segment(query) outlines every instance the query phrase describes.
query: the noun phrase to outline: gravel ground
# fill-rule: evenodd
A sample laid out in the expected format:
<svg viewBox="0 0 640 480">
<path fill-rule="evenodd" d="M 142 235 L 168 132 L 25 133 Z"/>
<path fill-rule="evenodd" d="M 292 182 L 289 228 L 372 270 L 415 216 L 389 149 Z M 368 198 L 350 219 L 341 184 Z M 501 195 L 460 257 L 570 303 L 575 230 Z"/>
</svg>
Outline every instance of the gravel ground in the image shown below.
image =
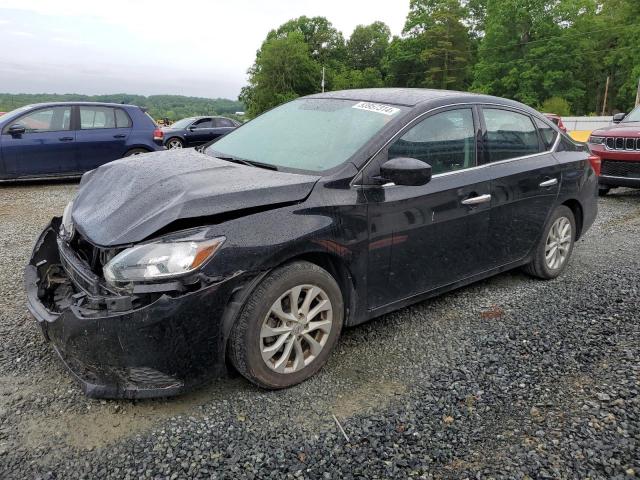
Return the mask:
<svg viewBox="0 0 640 480">
<path fill-rule="evenodd" d="M 564 277 L 550 282 L 535 281 L 518 272 L 507 273 L 346 331 L 328 365 L 314 379 L 286 391 L 268 392 L 258 390 L 239 377 L 215 382 L 195 392 L 172 400 L 104 401 L 86 399 L 63 369 L 27 312 L 20 276 L 37 233 L 53 214 L 58 214 L 77 188 L 74 184 L 10 186 L 0 188 L 0 342 L 0 479 L 11 478 L 475 478 L 632 478 L 640 475 L 640 314 L 637 307 L 640 296 L 640 192 L 621 190 L 600 201 L 600 215 L 595 226 L 578 244 Z"/>
</svg>

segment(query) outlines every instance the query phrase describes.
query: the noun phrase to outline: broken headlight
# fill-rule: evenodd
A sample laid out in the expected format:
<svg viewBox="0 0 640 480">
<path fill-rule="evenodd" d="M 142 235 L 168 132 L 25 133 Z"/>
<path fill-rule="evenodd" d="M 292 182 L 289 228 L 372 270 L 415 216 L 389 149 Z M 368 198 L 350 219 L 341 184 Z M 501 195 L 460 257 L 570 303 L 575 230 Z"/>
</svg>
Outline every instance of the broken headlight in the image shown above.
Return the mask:
<svg viewBox="0 0 640 480">
<path fill-rule="evenodd" d="M 111 284 L 152 281 L 181 276 L 192 272 L 200 267 L 215 254 L 222 245 L 225 240 L 224 236 L 211 239 L 195 239 L 191 238 L 183 240 L 179 239 L 161 240 L 156 242 L 138 245 L 127 249 L 118 254 L 103 267 L 104 278 Z"/>
<path fill-rule="evenodd" d="M 73 237 L 75 233 L 75 226 L 71 214 L 73 206 L 73 200 L 66 205 L 63 214 L 59 234 L 65 241 L 70 242 Z"/>
</svg>

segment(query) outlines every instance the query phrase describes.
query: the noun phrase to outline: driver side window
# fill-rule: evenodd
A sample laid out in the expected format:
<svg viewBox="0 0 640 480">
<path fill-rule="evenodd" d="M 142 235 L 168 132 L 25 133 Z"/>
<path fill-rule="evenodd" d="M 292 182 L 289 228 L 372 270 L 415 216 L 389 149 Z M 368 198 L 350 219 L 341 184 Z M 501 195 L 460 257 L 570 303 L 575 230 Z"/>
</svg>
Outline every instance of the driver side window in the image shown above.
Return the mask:
<svg viewBox="0 0 640 480">
<path fill-rule="evenodd" d="M 419 159 L 431 165 L 433 174 L 445 173 L 475 166 L 476 157 L 475 148 L 475 132 L 472 109 L 467 107 L 459 109 L 450 110 L 433 115 L 420 122 L 405 133 L 389 147 L 388 158 L 407 157 Z"/>
<path fill-rule="evenodd" d="M 197 129 L 212 128 L 212 119 L 201 119 L 203 120 L 199 120 L 192 125 Z"/>
</svg>

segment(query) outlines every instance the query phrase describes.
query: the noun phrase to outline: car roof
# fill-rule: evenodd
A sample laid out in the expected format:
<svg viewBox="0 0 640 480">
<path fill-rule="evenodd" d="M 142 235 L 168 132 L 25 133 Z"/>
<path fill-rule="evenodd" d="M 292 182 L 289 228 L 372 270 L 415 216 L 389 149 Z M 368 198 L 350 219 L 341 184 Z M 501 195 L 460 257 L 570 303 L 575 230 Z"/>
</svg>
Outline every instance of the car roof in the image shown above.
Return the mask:
<svg viewBox="0 0 640 480">
<path fill-rule="evenodd" d="M 373 88 L 371 89 L 358 89 L 329 92 L 311 95 L 302 98 L 313 98 L 336 99 L 392 104 L 411 107 L 443 100 L 447 100 L 451 102 L 481 102 L 523 108 L 529 111 L 535 111 L 529 107 L 516 101 L 488 95 L 448 90 L 417 88 Z"/>
<path fill-rule="evenodd" d="M 95 106 L 106 106 L 110 107 L 131 108 L 143 108 L 136 105 L 128 104 L 101 102 L 77 101 L 66 101 L 62 102 L 47 102 L 25 105 L 24 107 L 34 108 L 54 106 L 78 105 Z"/>
</svg>

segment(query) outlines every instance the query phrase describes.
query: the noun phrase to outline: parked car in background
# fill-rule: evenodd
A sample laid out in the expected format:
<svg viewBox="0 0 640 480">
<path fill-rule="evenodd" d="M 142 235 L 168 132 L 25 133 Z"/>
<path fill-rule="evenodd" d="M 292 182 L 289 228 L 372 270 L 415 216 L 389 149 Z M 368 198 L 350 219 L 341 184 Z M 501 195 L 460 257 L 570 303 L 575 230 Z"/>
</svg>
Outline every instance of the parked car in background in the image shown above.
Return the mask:
<svg viewBox="0 0 640 480">
<path fill-rule="evenodd" d="M 591 134 L 588 140 L 591 151 L 600 158 L 599 183 L 599 195 L 605 195 L 614 187 L 627 187 L 640 188 L 640 105 L 628 114 L 622 113 L 614 115 L 612 126 L 595 130 Z"/>
<path fill-rule="evenodd" d="M 54 177 L 74 177 L 114 160 L 124 157 L 164 149 L 162 142 L 162 132 L 151 118 L 139 107 L 131 105 L 85 102 L 35 104 L 19 108 L 0 117 L 0 180 L 32 179 Z"/>
<path fill-rule="evenodd" d="M 564 125 L 560 116 L 552 113 L 544 113 L 543 115 L 553 122 L 562 132 L 567 133 L 567 129 Z"/>
<path fill-rule="evenodd" d="M 76 197 L 40 235 L 24 275 L 29 308 L 88 396 L 141 397 L 174 395 L 226 369 L 228 359 L 244 377 L 264 388 L 285 388 L 309 378 L 324 365 L 344 328 L 518 266 L 540 279 L 556 278 L 566 269 L 576 241 L 590 228 L 597 214 L 597 181 L 586 145 L 572 141 L 541 114 L 521 103 L 489 96 L 423 89 L 373 89 L 325 93 L 297 99 L 267 112 L 206 147 L 203 151 L 161 152 L 107 164 L 84 176 Z"/>
<path fill-rule="evenodd" d="M 164 144 L 169 149 L 194 147 L 205 144 L 230 132 L 241 124 L 233 119 L 219 116 L 199 116 L 197 117 L 190 117 L 177 121 L 171 125 L 162 129 L 164 136 Z"/>
</svg>

